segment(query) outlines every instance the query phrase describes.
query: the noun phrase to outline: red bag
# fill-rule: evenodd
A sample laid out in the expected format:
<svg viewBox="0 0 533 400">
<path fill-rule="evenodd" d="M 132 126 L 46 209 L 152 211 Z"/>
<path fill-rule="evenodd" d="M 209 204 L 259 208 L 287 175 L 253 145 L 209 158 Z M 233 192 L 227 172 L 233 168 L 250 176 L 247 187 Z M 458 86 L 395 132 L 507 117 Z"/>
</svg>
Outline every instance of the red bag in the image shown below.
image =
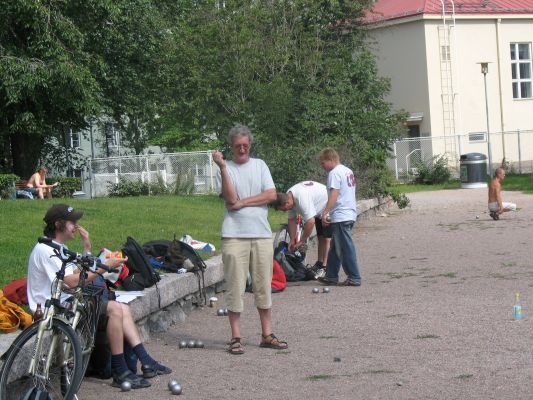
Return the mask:
<svg viewBox="0 0 533 400">
<path fill-rule="evenodd" d="M 27 292 L 27 278 L 22 278 L 11 281 L 2 289 L 5 297 L 12 302 L 18 305 L 24 304 L 28 305 Z"/>
<path fill-rule="evenodd" d="M 273 272 L 271 288 L 272 286 L 272 292 L 280 292 L 284 290 L 286 288 L 287 284 L 286 277 L 282 267 L 281 266 L 278 261 L 274 259 L 273 262 Z"/>
</svg>

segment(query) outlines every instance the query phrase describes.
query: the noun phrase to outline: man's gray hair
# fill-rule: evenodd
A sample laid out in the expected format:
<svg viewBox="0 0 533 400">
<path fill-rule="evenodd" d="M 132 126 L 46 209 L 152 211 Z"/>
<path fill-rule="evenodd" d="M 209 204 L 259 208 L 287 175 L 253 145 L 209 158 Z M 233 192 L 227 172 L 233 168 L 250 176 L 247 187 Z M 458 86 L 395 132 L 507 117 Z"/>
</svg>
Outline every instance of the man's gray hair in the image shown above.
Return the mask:
<svg viewBox="0 0 533 400">
<path fill-rule="evenodd" d="M 249 138 L 250 144 L 253 142 L 253 136 L 250 129 L 246 126 L 244 125 L 238 124 L 236 125 L 230 129 L 228 137 L 228 144 L 232 144 L 235 137 L 240 136 L 245 136 Z"/>
</svg>

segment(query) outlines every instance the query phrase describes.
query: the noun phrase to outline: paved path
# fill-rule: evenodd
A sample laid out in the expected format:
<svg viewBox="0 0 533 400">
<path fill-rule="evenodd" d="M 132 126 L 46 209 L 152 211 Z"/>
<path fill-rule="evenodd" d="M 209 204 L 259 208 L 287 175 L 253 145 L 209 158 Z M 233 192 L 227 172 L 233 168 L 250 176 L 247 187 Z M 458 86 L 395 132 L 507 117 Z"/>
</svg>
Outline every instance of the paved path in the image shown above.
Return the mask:
<svg viewBox="0 0 533 400">
<path fill-rule="evenodd" d="M 533 197 L 514 192 L 504 192 L 504 199 L 518 202 L 520 210 L 497 221 L 491 220 L 485 211 L 486 189 L 471 189 L 410 194 L 412 206 L 405 210 L 389 209 L 386 216 L 359 222 L 354 234 L 364 283 L 360 288 L 332 288 L 329 294 L 312 294 L 313 282 L 292 285 L 285 292 L 274 295 L 274 330 L 277 335 L 288 340 L 290 348 L 287 352 L 258 348 L 260 330 L 251 295 L 247 295 L 242 327 L 247 340 L 246 353 L 241 356 L 228 355 L 224 350 L 229 334 L 227 318 L 215 316 L 217 310 L 206 308 L 193 312 L 185 322 L 151 340 L 146 346 L 160 360 L 174 369 L 173 376 L 184 386 L 182 398 L 197 399 L 351 399 L 531 399 L 533 391 L 533 349 L 531 335 L 533 316 Z M 110 387 L 106 381 L 87 379 L 82 386 L 79 399 L 165 399 L 173 397 L 167 389 L 169 376 L 153 378 L 153 387 L 125 393 Z M 524 318 L 518 322 L 512 319 L 512 306 L 516 289 L 523 293 Z M 179 340 L 203 339 L 206 349 L 178 349 Z"/>
</svg>

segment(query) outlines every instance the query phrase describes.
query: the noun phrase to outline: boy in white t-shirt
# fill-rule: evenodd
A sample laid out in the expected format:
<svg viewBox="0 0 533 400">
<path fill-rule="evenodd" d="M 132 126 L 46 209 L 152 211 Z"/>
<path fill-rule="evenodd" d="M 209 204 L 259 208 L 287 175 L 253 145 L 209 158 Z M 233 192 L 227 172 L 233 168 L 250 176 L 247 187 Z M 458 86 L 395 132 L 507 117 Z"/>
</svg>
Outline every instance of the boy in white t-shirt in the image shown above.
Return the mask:
<svg viewBox="0 0 533 400">
<path fill-rule="evenodd" d="M 321 165 L 328 173 L 327 183 L 328 201 L 323 212 L 323 223 L 326 227 L 330 224 L 332 233 L 331 247 L 328 255 L 326 272 L 325 276 L 318 279 L 321 283 L 330 285 L 351 286 L 361 286 L 361 277 L 358 269 L 355 245 L 352 238 L 352 229 L 357 217 L 356 206 L 356 180 L 351 169 L 341 164 L 337 152 L 331 148 L 324 148 L 320 153 L 319 158 Z M 348 278 L 343 282 L 339 282 L 339 273 L 341 264 Z"/>
</svg>

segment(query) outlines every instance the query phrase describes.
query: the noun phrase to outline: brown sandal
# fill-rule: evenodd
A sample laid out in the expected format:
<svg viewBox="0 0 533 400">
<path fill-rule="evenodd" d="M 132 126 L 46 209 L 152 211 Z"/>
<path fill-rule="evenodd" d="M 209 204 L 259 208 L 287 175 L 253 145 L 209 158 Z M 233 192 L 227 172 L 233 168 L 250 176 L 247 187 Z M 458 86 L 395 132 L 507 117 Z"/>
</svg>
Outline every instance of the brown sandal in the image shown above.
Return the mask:
<svg viewBox="0 0 533 400">
<path fill-rule="evenodd" d="M 237 337 L 233 337 L 235 338 L 232 338 L 227 349 L 227 352 L 231 354 L 238 355 L 244 354 L 244 349 L 241 343 L 241 338 Z"/>
<path fill-rule="evenodd" d="M 262 340 L 259 347 L 276 349 L 280 350 L 284 350 L 288 348 L 288 345 L 286 341 L 280 340 L 272 333 L 271 334 L 266 336 L 262 335 Z"/>
</svg>

